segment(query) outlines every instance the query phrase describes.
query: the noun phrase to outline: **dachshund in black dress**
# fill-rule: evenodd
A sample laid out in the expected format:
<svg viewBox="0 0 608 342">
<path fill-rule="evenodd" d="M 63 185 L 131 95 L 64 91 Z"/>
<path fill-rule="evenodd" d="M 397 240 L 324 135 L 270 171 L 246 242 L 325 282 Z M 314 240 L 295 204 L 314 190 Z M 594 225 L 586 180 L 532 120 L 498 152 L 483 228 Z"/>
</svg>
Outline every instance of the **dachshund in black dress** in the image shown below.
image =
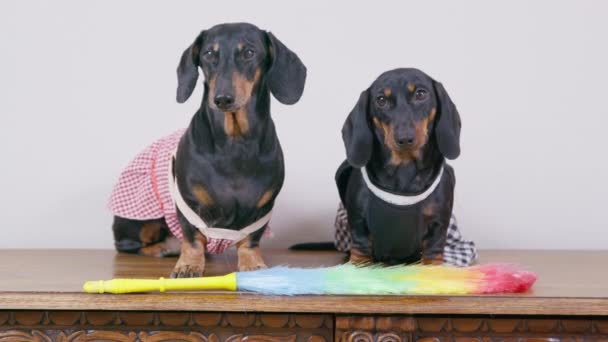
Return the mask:
<svg viewBox="0 0 608 342">
<path fill-rule="evenodd" d="M 384 73 L 377 78 L 370 87 L 362 92 L 357 103 L 344 123 L 342 131 L 347 157 L 336 173 L 336 180 L 341 200 L 345 207 L 352 234 L 353 245 L 350 254 L 350 261 L 357 263 L 380 262 L 388 264 L 411 263 L 420 261 L 433 264 L 442 262 L 447 230 L 452 212 L 455 177 L 453 169 L 445 163 L 445 159 L 456 159 L 460 153 L 459 141 L 461 125 L 459 113 L 442 85 L 418 69 L 396 69 Z"/>
</svg>

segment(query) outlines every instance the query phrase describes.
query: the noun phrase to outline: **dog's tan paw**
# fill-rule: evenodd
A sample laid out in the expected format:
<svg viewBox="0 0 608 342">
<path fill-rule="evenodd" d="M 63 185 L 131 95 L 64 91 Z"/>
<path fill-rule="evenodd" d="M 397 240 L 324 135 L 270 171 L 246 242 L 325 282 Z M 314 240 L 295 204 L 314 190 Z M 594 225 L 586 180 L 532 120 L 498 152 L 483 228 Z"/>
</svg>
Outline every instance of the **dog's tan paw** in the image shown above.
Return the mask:
<svg viewBox="0 0 608 342">
<path fill-rule="evenodd" d="M 180 256 L 171 274 L 171 278 L 184 278 L 199 277 L 203 276 L 205 268 L 205 245 L 206 241 L 200 233 L 195 236 L 195 240 L 191 243 L 187 241 L 182 241 Z"/>
<path fill-rule="evenodd" d="M 423 256 L 421 261 L 423 265 L 439 265 L 443 264 L 443 254 L 436 254 L 438 255 L 430 256 Z"/>
<path fill-rule="evenodd" d="M 205 267 L 202 265 L 179 265 L 181 266 L 176 265 L 171 274 L 171 278 L 186 278 L 199 277 L 203 276 Z"/>
<path fill-rule="evenodd" d="M 372 257 L 364 254 L 358 250 L 353 248 L 350 252 L 349 262 L 353 264 L 359 265 L 363 265 L 372 263 L 373 261 Z"/>
<path fill-rule="evenodd" d="M 173 237 L 169 237 L 164 241 L 149 245 L 141 248 L 139 252 L 140 255 L 158 257 L 167 257 L 176 256 L 180 255 L 180 245 L 179 240 Z"/>
<path fill-rule="evenodd" d="M 238 267 L 240 272 L 251 271 L 263 269 L 267 268 L 267 266 L 263 261 L 261 262 L 239 262 L 239 263 Z"/>
<path fill-rule="evenodd" d="M 267 265 L 261 260 L 259 261 L 239 261 L 238 265 L 239 271 L 243 272 L 246 271 L 251 271 L 268 268 L 267 267 Z"/>
<path fill-rule="evenodd" d="M 264 261 L 258 248 L 238 248 L 238 268 L 241 272 L 245 271 L 249 271 L 263 269 L 268 268 Z"/>
</svg>

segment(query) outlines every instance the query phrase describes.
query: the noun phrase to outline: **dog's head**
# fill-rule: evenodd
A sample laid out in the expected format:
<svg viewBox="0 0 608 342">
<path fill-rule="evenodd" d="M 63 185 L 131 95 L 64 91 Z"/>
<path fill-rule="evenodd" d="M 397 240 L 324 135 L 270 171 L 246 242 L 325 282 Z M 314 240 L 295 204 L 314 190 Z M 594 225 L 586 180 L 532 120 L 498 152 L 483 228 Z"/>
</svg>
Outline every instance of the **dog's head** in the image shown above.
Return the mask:
<svg viewBox="0 0 608 342">
<path fill-rule="evenodd" d="M 344 124 L 342 133 L 349 163 L 356 167 L 362 167 L 371 159 L 374 137 L 391 152 L 391 163 L 398 165 L 418 157 L 422 148 L 426 146 L 430 139 L 436 139 L 437 146 L 442 155 L 449 159 L 456 159 L 460 153 L 459 139 L 461 126 L 460 116 L 454 104 L 441 84 L 418 69 L 396 69 L 384 73 L 378 77 L 368 89 L 362 92 L 357 103 Z"/>
<path fill-rule="evenodd" d="M 199 74 L 198 69 L 201 68 L 205 77 L 206 100 L 209 107 L 224 112 L 236 112 L 246 105 L 259 86 L 264 83 L 273 95 L 283 104 L 292 104 L 298 101 L 302 94 L 306 76 L 306 68 L 297 56 L 277 39 L 272 33 L 261 30 L 253 25 L 244 23 L 222 24 L 201 32 L 192 44 L 184 51 L 177 70 L 178 78 L 177 101 L 182 104 L 190 97 L 196 85 Z"/>
</svg>

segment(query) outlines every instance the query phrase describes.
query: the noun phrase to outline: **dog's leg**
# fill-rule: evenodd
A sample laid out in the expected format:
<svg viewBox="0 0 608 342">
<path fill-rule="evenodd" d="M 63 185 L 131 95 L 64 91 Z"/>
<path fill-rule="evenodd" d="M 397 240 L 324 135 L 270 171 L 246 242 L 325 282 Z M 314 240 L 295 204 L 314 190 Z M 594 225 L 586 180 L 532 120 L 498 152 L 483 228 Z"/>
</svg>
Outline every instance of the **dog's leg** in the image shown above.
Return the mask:
<svg viewBox="0 0 608 342">
<path fill-rule="evenodd" d="M 180 278 L 199 277 L 203 275 L 205 268 L 205 254 L 206 238 L 197 230 L 195 230 L 192 242 L 187 239 L 182 240 L 180 257 L 171 274 L 171 278 Z"/>
<path fill-rule="evenodd" d="M 447 226 L 441 227 L 444 225 L 437 222 L 433 222 L 429 227 L 429 232 L 423 241 L 422 263 L 426 265 L 439 265 L 443 263 L 443 253 L 445 245 L 446 239 L 447 230 Z"/>
<path fill-rule="evenodd" d="M 265 227 L 251 234 L 246 238 L 237 243 L 238 267 L 239 271 L 247 271 L 267 268 L 260 251 L 259 242 L 264 233 L 266 227 Z"/>
<path fill-rule="evenodd" d="M 173 237 L 171 235 L 164 219 L 158 219 L 142 221 L 127 219 L 115 216 L 113 224 L 113 229 L 115 241 L 115 247 L 119 252 L 158 257 L 173 256 L 179 254 L 179 241 Z"/>
<path fill-rule="evenodd" d="M 180 253 L 180 242 L 177 238 L 173 237 L 169 237 L 164 241 L 160 242 L 143 247 L 139 250 L 139 254 L 147 256 L 161 257 L 178 256 Z"/>
<path fill-rule="evenodd" d="M 372 251 L 371 237 L 367 228 L 367 225 L 363 217 L 356 215 L 349 215 L 348 218 L 349 224 L 351 228 L 352 246 L 350 251 L 349 262 L 356 264 L 365 264 L 373 262 Z"/>
<path fill-rule="evenodd" d="M 432 203 L 427 205 L 423 208 L 423 219 L 427 229 L 426 233 L 423 238 L 422 245 L 422 263 L 435 265 L 443 263 L 443 256 L 447 235 L 447 231 L 449 223 L 451 210 L 446 210 L 438 211 L 436 206 Z"/>
<path fill-rule="evenodd" d="M 361 265 L 368 264 L 373 262 L 372 256 L 366 254 L 359 249 L 352 247 L 350 251 L 349 260 L 349 262 L 354 264 Z"/>
</svg>

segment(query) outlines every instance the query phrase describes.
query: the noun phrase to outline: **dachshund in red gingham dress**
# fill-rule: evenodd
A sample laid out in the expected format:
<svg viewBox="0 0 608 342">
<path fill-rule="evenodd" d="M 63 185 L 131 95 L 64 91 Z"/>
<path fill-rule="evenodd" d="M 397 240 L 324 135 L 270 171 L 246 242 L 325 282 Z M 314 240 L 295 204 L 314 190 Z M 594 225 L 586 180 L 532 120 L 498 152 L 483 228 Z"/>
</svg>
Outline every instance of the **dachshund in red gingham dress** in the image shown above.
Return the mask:
<svg viewBox="0 0 608 342">
<path fill-rule="evenodd" d="M 202 275 L 205 267 L 205 252 L 220 253 L 232 245 L 236 245 L 239 271 L 253 270 L 266 267 L 259 248 L 259 242 L 268 225 L 275 199 L 282 187 L 284 178 L 283 154 L 270 113 L 270 93 L 282 104 L 295 104 L 302 95 L 306 77 L 306 69 L 298 57 L 271 33 L 259 29 L 249 23 L 218 25 L 201 32 L 192 44 L 184 51 L 177 70 L 178 78 L 177 101 L 181 103 L 188 99 L 196 86 L 200 68 L 204 75 L 204 93 L 202 103 L 187 129 L 178 131 L 153 143 L 137 156 L 122 173 L 110 199 L 110 208 L 115 215 L 113 226 L 116 247 L 119 251 L 146 255 L 163 256 L 179 252 L 180 256 L 171 277 L 193 277 Z M 177 249 L 174 243 L 175 238 L 181 240 Z"/>
</svg>

